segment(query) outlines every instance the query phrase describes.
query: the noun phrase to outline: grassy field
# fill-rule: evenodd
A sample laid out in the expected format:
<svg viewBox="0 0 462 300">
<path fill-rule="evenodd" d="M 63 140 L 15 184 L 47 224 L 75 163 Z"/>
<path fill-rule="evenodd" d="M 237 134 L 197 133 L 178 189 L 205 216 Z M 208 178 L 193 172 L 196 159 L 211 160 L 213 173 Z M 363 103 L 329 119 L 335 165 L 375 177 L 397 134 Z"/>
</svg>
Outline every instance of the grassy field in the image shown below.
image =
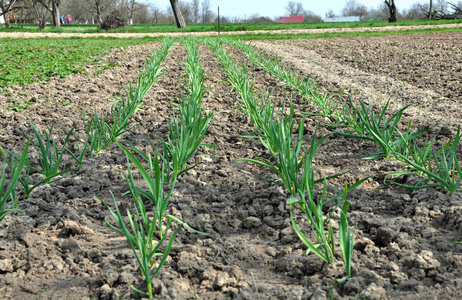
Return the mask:
<svg viewBox="0 0 462 300">
<path fill-rule="evenodd" d="M 0 93 L 4 87 L 19 85 L 24 85 L 39 81 L 46 81 L 58 77 L 63 78 L 67 75 L 75 73 L 85 73 L 85 66 L 89 64 L 97 66 L 97 70 L 101 71 L 112 66 L 110 62 L 102 59 L 101 56 L 107 54 L 110 49 L 150 42 L 159 39 L 153 38 L 136 38 L 124 39 L 102 38 L 75 38 L 53 39 L 42 38 L 34 39 L 8 39 L 0 39 Z"/>
<path fill-rule="evenodd" d="M 404 20 L 393 23 L 385 21 L 341 22 L 337 23 L 319 22 L 295 23 L 226 23 L 220 25 L 220 31 L 244 31 L 267 30 L 315 29 L 338 28 L 384 27 L 385 26 L 404 26 L 431 25 L 461 23 L 462 20 L 440 20 L 436 21 L 420 20 Z M 218 31 L 218 26 L 215 22 L 208 24 L 187 24 L 187 28 L 183 29 L 178 29 L 175 24 L 137 24 L 124 28 L 110 30 L 111 33 L 151 33 L 184 32 L 203 32 Z M 7 29 L 3 24 L 0 28 L 0 32 L 47 32 L 70 33 L 95 33 L 106 32 L 98 29 L 97 25 L 83 24 L 65 24 L 58 28 L 48 25 L 44 30 L 39 31 L 36 24 L 25 24 L 23 28 L 19 28 L 18 24 L 11 24 L 11 28 Z"/>
</svg>

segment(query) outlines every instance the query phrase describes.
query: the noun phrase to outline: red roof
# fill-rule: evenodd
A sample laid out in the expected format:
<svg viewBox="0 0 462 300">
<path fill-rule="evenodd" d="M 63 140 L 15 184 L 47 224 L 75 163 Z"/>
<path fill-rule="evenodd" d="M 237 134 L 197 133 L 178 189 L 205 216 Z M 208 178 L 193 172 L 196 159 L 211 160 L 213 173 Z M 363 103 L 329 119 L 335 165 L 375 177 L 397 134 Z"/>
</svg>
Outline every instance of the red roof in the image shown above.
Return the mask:
<svg viewBox="0 0 462 300">
<path fill-rule="evenodd" d="M 297 22 L 303 22 L 303 16 L 293 16 L 291 17 L 280 17 L 276 22 L 286 23 Z"/>
</svg>

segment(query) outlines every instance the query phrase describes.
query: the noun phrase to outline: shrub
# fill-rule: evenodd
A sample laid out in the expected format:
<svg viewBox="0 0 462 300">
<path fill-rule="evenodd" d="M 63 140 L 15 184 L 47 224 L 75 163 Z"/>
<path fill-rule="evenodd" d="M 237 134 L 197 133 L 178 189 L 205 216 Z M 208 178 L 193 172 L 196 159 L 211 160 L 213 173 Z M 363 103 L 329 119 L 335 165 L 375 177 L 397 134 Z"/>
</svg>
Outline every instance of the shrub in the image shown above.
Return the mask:
<svg viewBox="0 0 462 300">
<path fill-rule="evenodd" d="M 112 13 L 104 17 L 102 23 L 100 24 L 100 28 L 106 30 L 118 28 L 127 26 L 128 22 L 123 16 L 121 12 L 118 10 L 114 10 Z"/>
</svg>

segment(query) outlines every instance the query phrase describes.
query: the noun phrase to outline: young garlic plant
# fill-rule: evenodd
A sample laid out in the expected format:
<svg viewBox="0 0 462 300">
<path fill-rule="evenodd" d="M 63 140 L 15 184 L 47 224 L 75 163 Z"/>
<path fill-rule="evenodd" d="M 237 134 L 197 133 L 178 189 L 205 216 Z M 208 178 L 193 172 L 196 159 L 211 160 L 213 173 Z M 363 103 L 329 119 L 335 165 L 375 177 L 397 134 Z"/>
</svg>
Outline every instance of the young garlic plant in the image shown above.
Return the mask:
<svg viewBox="0 0 462 300">
<path fill-rule="evenodd" d="M 133 214 L 127 208 L 128 227 L 124 219 L 125 215 L 119 209 L 114 196 L 112 194 L 115 210 L 111 209 L 108 204 L 99 198 L 108 208 L 112 216 L 116 220 L 117 226 L 107 223 L 110 227 L 126 237 L 134 253 L 146 283 L 147 293 L 131 286 L 136 291 L 153 299 L 152 281 L 159 272 L 167 259 L 175 238 L 181 227 L 185 227 L 197 233 L 204 235 L 208 234 L 193 229 L 185 222 L 172 215 L 165 214 L 178 177 L 198 164 L 187 167 L 187 163 L 199 146 L 213 146 L 201 143 L 204 138 L 214 113 L 206 114 L 201 107 L 202 98 L 205 93 L 204 79 L 202 65 L 198 59 L 198 54 L 193 44 L 188 44 L 189 54 L 187 58 L 188 95 L 182 97 L 180 103 L 176 106 L 178 113 L 174 114 L 173 121 L 168 121 L 169 127 L 169 137 L 162 142 L 163 148 L 162 156 L 156 149 L 153 156 L 149 153 L 145 154 L 134 146 L 130 145 L 143 159 L 148 165 L 147 169 L 129 150 L 119 143 L 118 144 L 127 157 L 128 172 L 125 177 L 129 187 L 129 192 L 134 202 Z M 148 187 L 148 191 L 142 190 L 136 187 L 130 164 L 134 165 Z M 148 212 L 144 203 L 144 198 L 154 205 L 153 213 Z M 178 225 L 174 230 L 174 222 Z M 168 192 L 164 192 L 167 187 Z"/>
<path fill-rule="evenodd" d="M 96 110 L 90 120 L 86 122 L 84 113 L 83 119 L 85 130 L 87 134 L 87 139 L 85 147 L 88 150 L 90 158 L 94 153 L 97 157 L 102 149 L 106 149 L 111 145 L 119 140 L 131 122 L 131 118 L 143 103 L 143 98 L 149 91 L 160 79 L 162 75 L 163 66 L 161 65 L 167 56 L 174 42 L 173 38 L 169 37 L 163 39 L 162 46 L 153 53 L 150 58 L 146 60 L 145 68 L 138 74 L 136 87 L 130 82 L 127 88 L 124 90 L 125 94 L 115 98 L 116 100 L 111 107 L 110 112 L 102 111 L 99 115 Z"/>
<path fill-rule="evenodd" d="M 269 168 L 277 174 L 291 196 L 287 202 L 293 227 L 300 239 L 308 247 L 307 254 L 312 252 L 329 264 L 333 262 L 335 249 L 334 233 L 331 224 L 331 213 L 341 206 L 341 216 L 339 226 L 339 241 L 344 260 L 347 275 L 338 282 L 341 283 L 351 276 L 351 263 L 354 240 L 354 234 L 350 233 L 347 217 L 349 203 L 346 199 L 347 193 L 361 184 L 366 178 L 360 180 L 350 187 L 345 186 L 343 192 L 327 200 L 327 179 L 343 175 L 339 174 L 314 180 L 314 169 L 312 163 L 315 152 L 327 135 L 316 141 L 316 129 L 313 135 L 310 146 L 305 153 L 301 152 L 304 135 L 304 119 L 296 123 L 293 104 L 291 102 L 289 114 L 284 113 L 285 101 L 278 115 L 268 96 L 261 101 L 254 93 L 252 84 L 248 84 L 247 74 L 242 68 L 238 68 L 219 43 L 209 41 L 209 45 L 213 48 L 226 71 L 229 82 L 236 90 L 240 97 L 240 110 L 250 117 L 262 143 L 272 156 L 272 160 L 260 157 L 256 159 L 245 158 L 241 160 L 258 164 Z M 317 242 L 313 244 L 300 230 L 293 216 L 292 208 L 295 204 L 306 216 L 311 226 L 312 234 Z M 338 201 L 330 214 L 325 215 L 323 210 L 324 206 L 334 201 Z M 322 195 L 317 198 L 315 184 L 324 183 Z M 294 132 L 298 132 L 297 138 L 292 136 Z M 294 130 L 297 123 L 299 130 Z"/>
<path fill-rule="evenodd" d="M 28 154 L 29 142 L 27 142 L 21 156 L 18 161 L 9 162 L 4 150 L 1 146 L 0 151 L 2 154 L 3 161 L 2 164 L 2 172 L 0 180 L 0 223 L 6 215 L 15 212 L 23 212 L 17 208 L 18 197 L 16 195 L 15 190 L 23 168 L 26 163 Z M 6 167 L 8 164 L 11 172 L 11 176 L 8 188 L 6 188 Z M 7 206 L 8 199 L 11 199 L 11 203 Z"/>
</svg>

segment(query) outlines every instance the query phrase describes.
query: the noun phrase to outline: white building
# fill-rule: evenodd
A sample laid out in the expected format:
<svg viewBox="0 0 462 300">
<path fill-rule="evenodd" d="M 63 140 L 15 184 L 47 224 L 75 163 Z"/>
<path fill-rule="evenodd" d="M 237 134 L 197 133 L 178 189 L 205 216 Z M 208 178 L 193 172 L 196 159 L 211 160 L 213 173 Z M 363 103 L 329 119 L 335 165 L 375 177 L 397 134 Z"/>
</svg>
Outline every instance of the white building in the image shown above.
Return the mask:
<svg viewBox="0 0 462 300">
<path fill-rule="evenodd" d="M 0 16 L 1 14 L 0 20 L 0 24 L 4 24 L 5 23 L 5 19 L 3 18 L 6 16 L 2 15 L 1 16 L 2 12 L 0 9 Z"/>
<path fill-rule="evenodd" d="M 342 17 L 326 18 L 325 17 L 324 22 L 358 22 L 360 21 L 360 17 L 358 16 L 349 16 L 347 17 Z"/>
</svg>

